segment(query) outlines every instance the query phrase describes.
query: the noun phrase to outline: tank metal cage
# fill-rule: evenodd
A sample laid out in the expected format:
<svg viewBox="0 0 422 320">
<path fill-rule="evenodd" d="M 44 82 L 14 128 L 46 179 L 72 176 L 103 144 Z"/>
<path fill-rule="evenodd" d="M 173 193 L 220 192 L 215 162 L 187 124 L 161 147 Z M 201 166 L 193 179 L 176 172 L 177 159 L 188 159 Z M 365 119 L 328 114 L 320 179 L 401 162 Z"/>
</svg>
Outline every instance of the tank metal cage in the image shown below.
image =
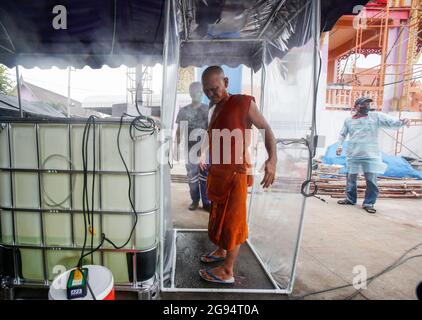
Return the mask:
<svg viewBox="0 0 422 320">
<path fill-rule="evenodd" d="M 1 245 L 13 251 L 13 272 L 3 285 L 13 287 L 48 287 L 56 275 L 75 266 L 79 258 L 83 243 L 82 200 L 81 184 L 83 171 L 81 154 L 82 134 L 86 120 L 59 118 L 40 119 L 0 118 L 0 182 L 2 191 L 0 197 Z M 122 150 L 132 181 L 132 197 L 138 216 L 138 223 L 131 241 L 125 248 L 117 249 L 105 244 L 93 257 L 94 263 L 104 265 L 113 271 L 117 290 L 136 291 L 148 290 L 157 284 L 156 273 L 158 238 L 158 213 L 159 209 L 158 184 L 159 168 L 155 157 L 157 145 L 156 134 L 132 140 L 128 133 L 130 122 L 125 119 L 122 124 L 120 141 Z M 96 120 L 96 175 L 94 219 L 97 231 L 94 237 L 94 248 L 99 242 L 99 235 L 105 232 L 118 246 L 126 240 L 135 218 L 128 201 L 128 176 L 118 155 L 116 139 L 119 126 L 119 119 L 109 120 Z M 89 189 L 92 181 L 93 169 L 87 171 Z M 87 145 L 91 151 L 93 140 L 92 133 Z M 92 161 L 92 152 L 88 151 L 88 160 Z M 118 224 L 128 227 L 118 231 Z M 140 155 L 144 157 L 143 161 L 139 160 Z"/>
</svg>

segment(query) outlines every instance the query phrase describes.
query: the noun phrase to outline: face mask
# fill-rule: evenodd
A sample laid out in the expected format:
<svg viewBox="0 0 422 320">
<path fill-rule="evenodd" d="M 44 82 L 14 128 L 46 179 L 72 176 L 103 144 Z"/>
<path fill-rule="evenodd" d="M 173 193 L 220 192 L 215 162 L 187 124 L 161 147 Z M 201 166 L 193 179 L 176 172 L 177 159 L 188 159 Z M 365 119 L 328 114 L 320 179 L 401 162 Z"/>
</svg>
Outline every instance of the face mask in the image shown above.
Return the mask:
<svg viewBox="0 0 422 320">
<path fill-rule="evenodd" d="M 192 96 L 192 101 L 195 102 L 201 102 L 202 100 L 202 94 L 200 93 L 192 93 L 191 98 Z"/>
<path fill-rule="evenodd" d="M 368 115 L 370 109 L 369 107 L 361 106 L 357 108 L 358 113 L 364 115 Z"/>
</svg>

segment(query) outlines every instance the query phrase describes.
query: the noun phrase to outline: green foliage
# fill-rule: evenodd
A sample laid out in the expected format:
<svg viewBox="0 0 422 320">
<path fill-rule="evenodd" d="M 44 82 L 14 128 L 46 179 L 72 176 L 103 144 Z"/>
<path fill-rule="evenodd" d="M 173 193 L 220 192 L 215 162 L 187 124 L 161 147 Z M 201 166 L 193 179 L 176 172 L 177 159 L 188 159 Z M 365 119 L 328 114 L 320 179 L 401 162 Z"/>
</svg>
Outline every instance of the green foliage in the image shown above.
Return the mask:
<svg viewBox="0 0 422 320">
<path fill-rule="evenodd" d="M 11 79 L 10 75 L 7 68 L 3 65 L 0 65 L 0 93 L 3 94 L 8 95 L 12 94 L 12 93 L 14 89 L 14 83 Z"/>
</svg>

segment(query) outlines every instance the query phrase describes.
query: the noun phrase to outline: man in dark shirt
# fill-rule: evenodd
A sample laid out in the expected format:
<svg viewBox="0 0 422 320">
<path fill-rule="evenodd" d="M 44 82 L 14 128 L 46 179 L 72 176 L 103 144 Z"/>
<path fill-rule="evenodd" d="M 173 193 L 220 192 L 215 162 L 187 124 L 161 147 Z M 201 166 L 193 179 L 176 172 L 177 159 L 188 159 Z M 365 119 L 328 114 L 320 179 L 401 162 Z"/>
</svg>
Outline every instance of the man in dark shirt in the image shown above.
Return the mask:
<svg viewBox="0 0 422 320">
<path fill-rule="evenodd" d="M 192 202 L 188 210 L 196 210 L 199 205 L 199 201 L 202 199 L 203 208 L 207 211 L 210 211 L 210 202 L 207 198 L 206 193 L 206 186 L 207 170 L 202 170 L 199 166 L 200 148 L 192 149 L 192 147 L 198 143 L 199 135 L 205 134 L 208 126 L 208 115 L 209 107 L 206 105 L 201 103 L 203 91 L 202 90 L 202 84 L 199 82 L 194 82 L 190 85 L 189 92 L 192 99 L 192 103 L 180 109 L 176 119 L 177 126 L 176 137 L 176 157 L 178 158 L 178 152 L 181 140 L 181 135 L 184 135 L 187 142 L 187 149 L 185 153 L 189 156 L 186 159 L 186 169 Z"/>
</svg>

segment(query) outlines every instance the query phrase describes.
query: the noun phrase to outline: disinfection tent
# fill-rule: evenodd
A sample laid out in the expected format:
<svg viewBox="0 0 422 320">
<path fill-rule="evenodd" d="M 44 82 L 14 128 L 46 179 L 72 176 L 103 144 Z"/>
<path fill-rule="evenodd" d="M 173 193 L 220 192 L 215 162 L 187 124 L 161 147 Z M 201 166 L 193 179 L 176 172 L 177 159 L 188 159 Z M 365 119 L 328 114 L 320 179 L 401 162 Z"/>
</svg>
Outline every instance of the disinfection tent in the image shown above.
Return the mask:
<svg viewBox="0 0 422 320">
<path fill-rule="evenodd" d="M 292 293 L 298 257 L 312 160 L 315 150 L 315 108 L 320 69 L 319 32 L 329 30 L 340 16 L 364 1 L 268 0 L 257 1 L 217 0 L 159 0 L 61 1 L 59 6 L 53 1 L 36 1 L 14 0 L 0 3 L 0 63 L 10 67 L 72 67 L 130 66 L 163 64 L 163 77 L 160 119 L 156 121 L 144 116 L 116 119 L 73 119 L 42 116 L 24 119 L 19 93 L 20 118 L 0 116 L 0 275 L 3 287 L 48 287 L 56 274 L 81 262 L 104 265 L 112 271 L 117 289 L 136 291 L 152 299 L 158 291 Z M 179 71 L 181 67 L 217 65 L 248 69 L 248 94 L 255 96 L 258 105 L 277 137 L 278 162 L 275 184 L 268 190 L 261 189 L 262 166 L 266 156 L 262 138 L 257 133 L 252 148 L 255 182 L 248 195 L 249 238 L 239 257 L 239 280 L 230 289 L 198 282 L 198 256 L 208 249 L 206 229 L 174 229 L 171 182 L 171 147 Z"/>
<path fill-rule="evenodd" d="M 262 141 L 258 135 L 253 152 L 255 157 L 255 182 L 250 192 L 248 203 L 249 238 L 241 252 L 238 264 L 244 279 L 230 288 L 223 288 L 197 281 L 199 255 L 210 249 L 205 246 L 207 235 L 206 230 L 188 229 L 173 229 L 172 224 L 171 192 L 168 182 L 168 168 L 162 167 L 161 232 L 161 287 L 162 291 L 248 292 L 290 293 L 293 287 L 304 215 L 306 186 L 302 186 L 309 177 L 311 160 L 314 152 L 313 138 L 315 134 L 314 115 L 319 68 L 318 50 L 320 29 L 320 1 L 228 1 L 224 4 L 215 2 L 213 7 L 200 1 L 169 2 L 164 41 L 164 83 L 166 94 L 163 98 L 163 127 L 171 128 L 173 122 L 178 66 L 226 65 L 233 67 L 243 65 L 251 70 L 250 80 L 251 88 L 249 92 L 259 98 L 258 105 L 273 129 L 277 140 L 278 163 L 275 185 L 269 190 L 263 190 L 259 184 L 263 177 L 261 167 L 266 159 Z M 258 71 L 260 75 L 258 85 L 252 85 Z M 163 141 L 171 140 L 171 136 L 166 136 Z M 260 92 L 253 92 L 258 87 Z"/>
</svg>

